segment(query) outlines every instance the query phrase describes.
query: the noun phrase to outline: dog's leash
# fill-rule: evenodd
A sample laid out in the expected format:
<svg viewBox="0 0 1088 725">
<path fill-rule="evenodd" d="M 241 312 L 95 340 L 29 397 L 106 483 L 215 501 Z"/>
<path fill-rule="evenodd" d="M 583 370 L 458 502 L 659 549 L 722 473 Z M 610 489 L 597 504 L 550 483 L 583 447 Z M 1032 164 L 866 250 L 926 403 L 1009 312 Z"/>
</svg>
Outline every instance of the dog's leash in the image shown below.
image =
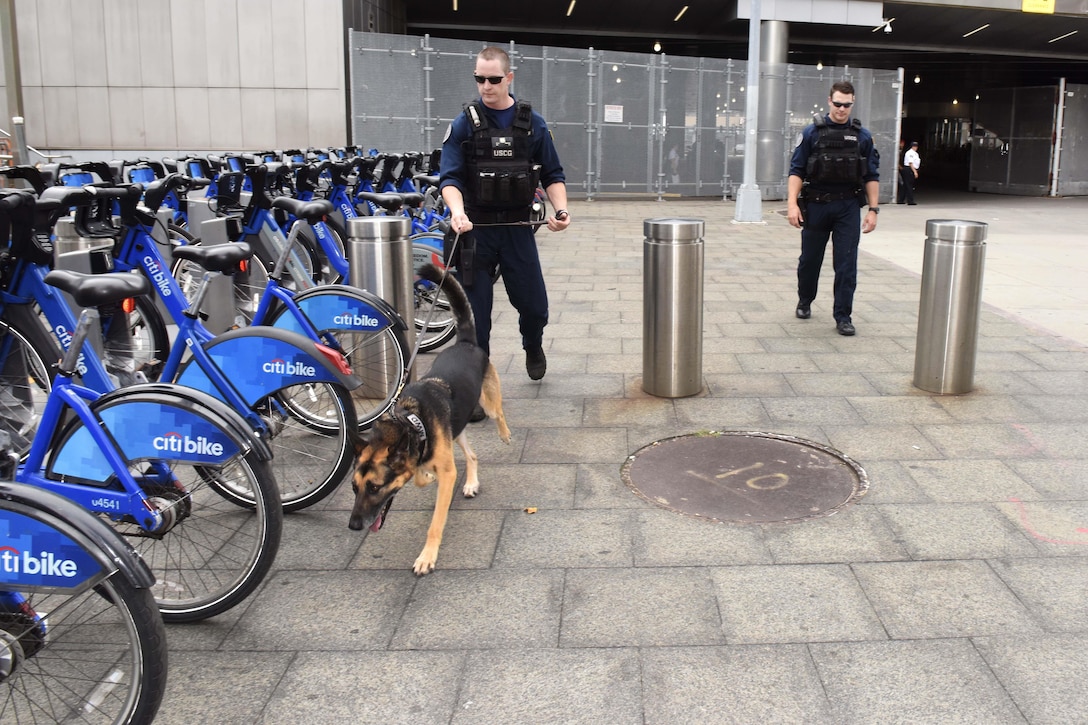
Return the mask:
<svg viewBox="0 0 1088 725">
<path fill-rule="evenodd" d="M 439 294 L 449 273 L 449 267 L 443 264 L 442 275 L 434 294 L 421 330 L 424 332 L 428 329 L 435 309 L 437 305 Z M 526 221 L 474 224 L 473 227 L 525 226 L 537 227 L 547 225 L 547 220 L 541 221 Z M 406 370 L 410 371 L 414 369 L 414 365 L 422 344 L 422 334 L 417 335 L 415 346 L 407 363 Z M 448 258 L 453 258 L 460 240 L 461 232 L 456 230 Z M 409 376 L 405 375 L 393 398 L 394 402 L 399 398 Z"/>
</svg>

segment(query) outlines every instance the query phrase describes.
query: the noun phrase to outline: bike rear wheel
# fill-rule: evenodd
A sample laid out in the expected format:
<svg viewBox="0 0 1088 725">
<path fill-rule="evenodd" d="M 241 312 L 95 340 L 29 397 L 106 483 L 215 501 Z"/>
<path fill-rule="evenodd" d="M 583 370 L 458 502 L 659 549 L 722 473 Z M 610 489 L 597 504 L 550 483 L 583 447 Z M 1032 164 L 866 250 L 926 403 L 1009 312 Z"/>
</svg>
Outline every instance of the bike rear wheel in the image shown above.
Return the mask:
<svg viewBox="0 0 1088 725">
<path fill-rule="evenodd" d="M 165 630 L 150 590 L 136 588 L 118 572 L 93 587 L 78 594 L 35 594 L 26 596 L 31 609 L 46 619 L 47 631 L 44 641 L 29 647 L 28 633 L 34 631 L 26 626 L 24 613 L 0 613 L 0 651 L 7 650 L 17 664 L 0 689 L 0 719 L 5 723 L 71 722 L 76 723 L 151 723 L 166 691 L 167 651 Z M 26 657 L 26 651 L 34 648 L 38 650 Z"/>
<path fill-rule="evenodd" d="M 407 374 L 405 370 L 410 352 L 404 331 L 390 326 L 377 331 L 327 330 L 321 332 L 322 336 L 336 341 L 332 346 L 342 352 L 353 373 L 363 384 L 349 392 L 358 430 L 368 429 L 379 416 L 390 408 Z M 292 313 L 281 306 L 271 313 L 267 324 L 275 327 L 279 318 Z"/>
<path fill-rule="evenodd" d="M 51 361 L 60 360 L 60 349 L 36 323 L 26 329 L 0 319 L 0 428 L 10 434 L 14 452 L 20 456 L 26 453 L 37 430 L 42 411 L 52 385 Z M 16 312 L 13 306 L 8 312 Z"/>
<path fill-rule="evenodd" d="M 443 346 L 456 335 L 456 322 L 446 295 L 432 283 L 416 279 L 413 289 L 415 330 L 419 341 L 420 352 L 431 352 Z M 416 242 L 414 236 L 412 248 L 413 268 L 416 272 L 423 264 L 430 263 L 441 269 L 446 269 L 440 250 L 442 246 L 442 234 L 433 233 L 423 235 L 432 239 L 432 244 Z"/>
</svg>

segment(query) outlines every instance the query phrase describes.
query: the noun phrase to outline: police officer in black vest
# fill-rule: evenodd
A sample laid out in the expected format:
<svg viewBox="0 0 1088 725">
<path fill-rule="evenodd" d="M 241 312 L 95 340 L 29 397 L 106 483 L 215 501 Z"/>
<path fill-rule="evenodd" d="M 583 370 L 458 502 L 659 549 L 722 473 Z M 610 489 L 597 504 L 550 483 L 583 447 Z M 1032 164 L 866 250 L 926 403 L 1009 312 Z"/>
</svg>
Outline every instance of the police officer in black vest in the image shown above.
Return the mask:
<svg viewBox="0 0 1088 725">
<path fill-rule="evenodd" d="M 546 359 L 543 349 L 543 330 L 548 321 L 548 301 L 533 228 L 527 224 L 538 183 L 544 189 L 555 212 L 546 222 L 550 231 L 564 231 L 570 223 L 564 173 L 549 130 L 541 116 L 526 103 L 515 99 L 509 91 L 513 77 L 507 52 L 491 46 L 477 54 L 474 77 L 481 96 L 451 123 L 442 146 L 440 190 L 450 211 L 452 231 L 462 234 L 457 244 L 464 244 L 457 274 L 465 289 L 475 316 L 478 343 L 488 354 L 493 300 L 493 278 L 496 266 L 503 279 L 511 304 L 517 309 L 528 376 L 539 381 L 546 373 Z"/>
<path fill-rule="evenodd" d="M 790 224 L 801 229 L 802 248 L 798 266 L 798 303 L 794 314 L 804 320 L 811 316 L 811 304 L 817 295 L 818 281 L 829 236 L 833 245 L 834 295 L 833 314 L 839 334 L 851 337 L 856 332 L 851 317 L 857 278 L 857 254 L 861 232 L 868 233 L 876 228 L 879 209 L 879 155 L 873 144 L 871 132 L 863 128 L 859 120 L 850 118 L 855 96 L 854 86 L 845 80 L 832 85 L 828 114 L 815 116 L 813 124 L 806 128 L 792 156 L 788 182 L 788 218 Z M 859 209 L 866 204 L 867 210 L 859 226 Z"/>
</svg>

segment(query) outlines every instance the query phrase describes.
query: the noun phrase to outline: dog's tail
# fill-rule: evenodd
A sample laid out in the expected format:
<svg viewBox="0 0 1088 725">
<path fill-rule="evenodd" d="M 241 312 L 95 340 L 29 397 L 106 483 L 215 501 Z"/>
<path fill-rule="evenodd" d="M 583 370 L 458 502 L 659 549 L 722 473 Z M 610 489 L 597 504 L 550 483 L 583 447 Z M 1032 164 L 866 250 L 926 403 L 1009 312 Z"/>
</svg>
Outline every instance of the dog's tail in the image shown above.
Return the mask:
<svg viewBox="0 0 1088 725">
<path fill-rule="evenodd" d="M 450 273 L 445 274 L 430 262 L 422 266 L 417 272 L 418 276 L 425 280 L 441 286 L 451 307 L 455 319 L 457 323 L 457 334 L 458 342 L 470 342 L 475 345 L 477 341 L 474 318 L 470 304 L 462 287 L 455 277 Z"/>
</svg>

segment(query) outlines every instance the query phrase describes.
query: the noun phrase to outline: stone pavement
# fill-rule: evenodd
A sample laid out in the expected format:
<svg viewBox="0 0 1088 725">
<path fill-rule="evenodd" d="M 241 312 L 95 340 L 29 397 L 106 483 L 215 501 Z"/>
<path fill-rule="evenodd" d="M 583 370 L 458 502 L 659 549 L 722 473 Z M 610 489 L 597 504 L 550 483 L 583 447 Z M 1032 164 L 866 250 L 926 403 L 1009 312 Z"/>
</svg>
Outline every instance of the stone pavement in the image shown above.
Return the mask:
<svg viewBox="0 0 1088 725">
<path fill-rule="evenodd" d="M 922 191 L 916 208 L 884 204 L 877 231 L 863 238 L 853 339 L 836 335 L 830 309 L 831 275 L 825 273 L 810 321 L 793 317 L 799 235 L 783 219 L 784 202 L 764 202 L 764 224 L 732 224 L 733 202 L 618 200 L 570 203 L 574 224 L 562 235 L 540 232 L 541 252 L 553 307 L 547 334 L 548 375 L 539 383 L 527 380 L 512 308 L 498 303 L 493 348 L 514 440 L 504 447 L 488 422 L 469 429 L 481 463 L 481 495 L 455 499 L 435 573 L 418 579 L 409 571 L 424 539 L 435 487 L 402 491 L 385 528 L 364 541 L 346 526 L 352 493 L 346 485 L 324 505 L 288 517 L 278 562 L 261 590 L 236 610 L 202 624 L 169 627 L 170 684 L 160 723 L 731 723 L 1088 723 L 1088 332 L 1085 327 L 1088 199 L 1031 199 Z M 655 440 L 705 430 L 760 431 L 802 438 L 840 451 L 866 470 L 868 493 L 836 515 L 790 524 L 713 524 L 645 503 L 624 485 L 619 472 L 628 456 Z M 911 386 L 925 219 L 973 219 L 991 224 L 975 391 L 959 397 L 929 394 Z M 706 219 L 703 392 L 688 399 L 655 398 L 641 391 L 642 220 L 659 216 Z"/>
</svg>

